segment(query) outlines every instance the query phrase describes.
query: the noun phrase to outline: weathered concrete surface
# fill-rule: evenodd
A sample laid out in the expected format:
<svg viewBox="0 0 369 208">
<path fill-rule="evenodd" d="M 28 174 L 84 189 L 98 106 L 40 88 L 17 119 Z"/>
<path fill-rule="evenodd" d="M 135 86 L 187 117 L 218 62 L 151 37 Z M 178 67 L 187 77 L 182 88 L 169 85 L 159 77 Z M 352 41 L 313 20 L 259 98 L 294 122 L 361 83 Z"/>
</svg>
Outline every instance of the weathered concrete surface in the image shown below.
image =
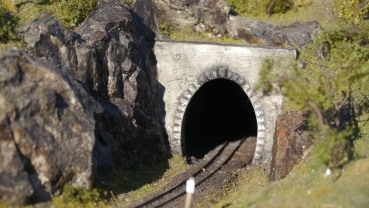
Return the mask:
<svg viewBox="0 0 369 208">
<path fill-rule="evenodd" d="M 169 140 L 172 150 L 176 152 L 181 152 L 181 127 L 184 112 L 191 97 L 202 84 L 209 80 L 217 78 L 223 78 L 232 80 L 239 84 L 243 89 L 252 102 L 258 121 L 258 126 L 257 145 L 253 161 L 254 163 L 265 162 L 270 162 L 273 142 L 273 137 L 275 125 L 275 121 L 280 112 L 282 103 L 282 96 L 278 95 L 264 96 L 259 92 L 253 92 L 253 88 L 258 78 L 258 74 L 262 63 L 265 58 L 282 59 L 288 60 L 297 58 L 296 50 L 267 48 L 248 47 L 225 45 L 188 43 L 178 42 L 161 42 L 157 41 L 154 49 L 157 61 L 158 75 L 158 81 L 164 86 L 165 118 L 165 126 L 169 136 Z"/>
<path fill-rule="evenodd" d="M 308 121 L 308 116 L 306 112 L 298 111 L 290 111 L 284 113 L 277 118 L 274 139 L 272 163 L 270 173 L 270 180 L 278 180 L 284 178 L 294 166 L 300 160 L 303 155 L 305 150 L 312 144 L 312 137 L 304 134 L 307 129 Z"/>
</svg>

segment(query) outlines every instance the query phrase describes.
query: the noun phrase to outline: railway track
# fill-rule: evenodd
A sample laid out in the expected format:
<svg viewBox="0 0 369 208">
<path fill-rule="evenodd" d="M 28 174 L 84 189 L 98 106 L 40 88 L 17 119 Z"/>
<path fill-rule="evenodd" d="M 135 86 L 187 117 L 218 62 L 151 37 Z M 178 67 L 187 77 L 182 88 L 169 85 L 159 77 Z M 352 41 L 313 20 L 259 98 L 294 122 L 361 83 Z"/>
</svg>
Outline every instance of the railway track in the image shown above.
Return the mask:
<svg viewBox="0 0 369 208">
<path fill-rule="evenodd" d="M 244 142 L 245 142 L 246 138 L 233 142 L 226 142 L 222 145 L 218 146 L 215 150 L 212 151 L 207 155 L 196 165 L 196 167 L 186 172 L 186 176 L 182 177 L 183 179 L 175 183 L 164 188 L 161 192 L 142 202 L 131 207 L 145 208 L 158 207 L 163 207 L 176 200 L 185 194 L 185 187 L 187 179 L 192 176 L 195 178 L 196 186 L 200 185 L 205 181 L 210 178 L 230 160 Z"/>
</svg>

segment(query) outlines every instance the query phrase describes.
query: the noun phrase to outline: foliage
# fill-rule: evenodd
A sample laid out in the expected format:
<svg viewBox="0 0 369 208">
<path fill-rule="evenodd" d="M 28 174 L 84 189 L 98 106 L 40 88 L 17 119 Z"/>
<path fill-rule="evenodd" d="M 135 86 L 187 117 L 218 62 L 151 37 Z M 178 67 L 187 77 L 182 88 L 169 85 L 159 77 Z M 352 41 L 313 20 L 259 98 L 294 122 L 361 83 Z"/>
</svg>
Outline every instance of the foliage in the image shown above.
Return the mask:
<svg viewBox="0 0 369 208">
<path fill-rule="evenodd" d="M 310 125 L 316 139 L 315 152 L 321 160 L 327 167 L 336 168 L 346 162 L 354 156 L 353 151 L 353 141 L 359 137 L 359 128 L 357 118 L 367 113 L 361 106 L 366 106 L 368 102 L 369 78 L 369 61 L 368 32 L 366 23 L 362 22 L 359 26 L 349 25 L 337 31 L 325 31 L 321 33 L 314 43 L 302 52 L 300 59 L 309 63 L 305 69 L 300 68 L 296 62 L 289 66 L 289 70 L 285 70 L 281 64 L 275 61 L 268 60 L 264 63 L 263 68 L 260 73 L 260 79 L 257 88 L 262 90 L 264 94 L 268 94 L 274 91 L 278 91 L 287 97 L 296 107 L 312 112 L 313 117 L 311 118 Z"/>
<path fill-rule="evenodd" d="M 133 6 L 136 1 L 137 0 L 123 0 L 123 2 L 126 6 L 131 7 Z"/>
<path fill-rule="evenodd" d="M 174 40 L 185 41 L 193 41 L 210 42 L 214 42 L 226 44 L 245 44 L 245 41 L 238 39 L 231 38 L 227 37 L 215 37 L 211 35 L 210 36 L 211 32 L 208 33 L 204 32 L 199 32 L 190 27 L 184 27 L 177 29 L 176 29 L 168 23 L 164 22 L 159 25 L 159 28 L 163 34 L 169 37 Z"/>
<path fill-rule="evenodd" d="M 66 27 L 71 28 L 75 27 L 83 21 L 91 12 L 95 7 L 98 1 L 99 0 L 40 0 L 36 1 L 22 0 L 0 0 L 1 4 L 11 12 L 11 14 L 19 19 L 19 23 L 14 24 L 14 27 L 22 26 L 22 25 L 27 23 L 36 17 L 40 12 L 44 12 L 48 13 L 61 21 Z"/>
<path fill-rule="evenodd" d="M 337 13 L 339 17 L 347 21 L 353 22 L 355 24 L 359 24 L 362 19 L 368 14 L 369 10 L 369 1 L 359 0 L 335 0 L 336 2 L 336 8 L 334 9 L 336 13 Z"/>
<path fill-rule="evenodd" d="M 147 166 L 141 167 L 135 170 L 128 170 L 118 167 L 114 170 L 114 176 L 112 181 L 98 184 L 94 184 L 94 189 L 88 191 L 84 190 L 76 189 L 68 185 L 64 185 L 61 195 L 53 197 L 51 207 L 60 208 L 68 207 L 72 208 L 87 207 L 127 207 L 132 203 L 150 194 L 158 191 L 170 182 L 173 177 L 186 170 L 188 166 L 183 157 L 179 155 L 175 155 L 169 159 L 167 156 L 163 156 L 154 164 Z"/>
<path fill-rule="evenodd" d="M 18 37 L 15 32 L 15 28 L 18 22 L 18 19 L 12 15 L 10 11 L 2 4 L 0 4 L 0 43 L 5 43 L 9 41 L 16 40 L 18 39 Z"/>
<path fill-rule="evenodd" d="M 228 0 L 228 1 L 231 6 L 233 10 L 240 14 L 245 15 L 258 16 L 265 13 L 268 15 L 271 15 L 277 13 L 284 13 L 293 7 L 293 2 L 290 0 Z"/>
<path fill-rule="evenodd" d="M 63 22 L 66 26 L 71 28 L 75 27 L 85 19 L 91 12 L 95 7 L 98 1 L 99 0 L 54 0 L 52 5 L 54 9 L 49 9 L 50 12 L 51 10 L 52 15 Z"/>
<path fill-rule="evenodd" d="M 350 157 L 352 157 L 352 153 L 353 149 L 349 143 L 352 135 L 352 131 L 345 129 L 344 131 L 340 131 L 335 128 L 330 128 L 326 126 L 321 131 L 321 133 L 324 137 L 320 139 L 316 138 L 314 152 L 318 159 L 327 167 L 332 167 L 336 168 L 343 163 L 347 163 Z"/>
<path fill-rule="evenodd" d="M 160 31 L 165 35 L 170 36 L 173 31 L 168 23 L 164 22 L 165 23 L 161 23 L 159 26 Z"/>
<path fill-rule="evenodd" d="M 94 189 L 90 191 L 75 189 L 68 185 L 63 186 L 62 195 L 59 196 L 54 198 L 53 199 L 52 201 L 53 207 L 59 208 L 57 207 L 71 207 L 69 208 L 78 207 L 108 207 L 107 200 L 105 200 L 107 197 L 107 193 L 103 191 L 95 189 Z"/>
</svg>

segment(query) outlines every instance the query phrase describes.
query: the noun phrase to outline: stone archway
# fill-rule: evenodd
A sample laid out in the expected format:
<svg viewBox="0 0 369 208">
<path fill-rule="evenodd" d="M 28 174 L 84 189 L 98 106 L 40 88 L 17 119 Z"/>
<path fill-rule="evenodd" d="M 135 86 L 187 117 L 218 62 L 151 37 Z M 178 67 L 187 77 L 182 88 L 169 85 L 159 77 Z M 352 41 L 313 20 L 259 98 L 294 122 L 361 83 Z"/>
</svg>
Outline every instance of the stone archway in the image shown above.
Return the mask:
<svg viewBox="0 0 369 208">
<path fill-rule="evenodd" d="M 198 89 L 208 81 L 221 78 L 230 80 L 238 84 L 242 89 L 245 93 L 249 99 L 251 103 L 255 113 L 257 125 L 257 140 L 256 147 L 253 160 L 253 164 L 260 163 L 262 159 L 262 154 L 264 150 L 265 141 L 266 137 L 266 129 L 264 112 L 257 97 L 251 88 L 247 80 L 236 73 L 231 71 L 225 66 L 220 66 L 215 69 L 210 70 L 205 72 L 198 76 L 196 81 L 191 84 L 186 91 L 183 92 L 179 98 L 176 111 L 174 115 L 173 127 L 172 134 L 171 146 L 181 147 L 181 138 L 183 121 L 185 112 L 188 105 L 191 99 Z"/>
</svg>

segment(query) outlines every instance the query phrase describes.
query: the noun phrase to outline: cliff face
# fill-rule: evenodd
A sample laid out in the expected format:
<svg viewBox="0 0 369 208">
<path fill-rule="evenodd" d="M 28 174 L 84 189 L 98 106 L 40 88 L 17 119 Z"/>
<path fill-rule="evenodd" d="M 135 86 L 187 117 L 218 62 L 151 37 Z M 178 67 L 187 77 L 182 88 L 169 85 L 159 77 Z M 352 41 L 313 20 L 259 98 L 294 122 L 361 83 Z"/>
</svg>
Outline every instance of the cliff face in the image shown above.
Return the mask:
<svg viewBox="0 0 369 208">
<path fill-rule="evenodd" d="M 96 8 L 80 26 L 74 31 L 64 28 L 61 23 L 47 14 L 43 14 L 20 30 L 20 34 L 32 56 L 18 48 L 5 52 L 1 55 L 0 98 L 1 103 L 0 120 L 0 179 L 0 200 L 5 203 L 22 205 L 30 200 L 46 201 L 66 183 L 79 188 L 90 188 L 95 179 L 102 181 L 111 179 L 115 165 L 126 168 L 136 167 L 155 161 L 163 152 L 164 142 L 160 114 L 160 97 L 157 93 L 155 59 L 151 50 L 153 38 L 147 35 L 154 34 L 148 27 L 144 27 L 142 22 L 134 18 L 129 10 L 118 0 L 101 1 Z"/>
<path fill-rule="evenodd" d="M 56 193 L 61 186 L 67 182 L 76 187 L 87 188 L 91 187 L 95 173 L 94 166 L 96 162 L 92 155 L 95 142 L 95 116 L 101 116 L 103 111 L 99 104 L 91 98 L 80 84 L 70 76 L 59 71 L 57 67 L 41 59 L 33 57 L 18 49 L 13 49 L 1 55 L 0 106 L 0 151 L 0 200 L 9 204 L 21 204 L 26 203 L 28 199 L 32 198 L 43 201 L 50 200 L 50 193 Z M 86 105 L 90 105 L 87 111 Z"/>
</svg>

